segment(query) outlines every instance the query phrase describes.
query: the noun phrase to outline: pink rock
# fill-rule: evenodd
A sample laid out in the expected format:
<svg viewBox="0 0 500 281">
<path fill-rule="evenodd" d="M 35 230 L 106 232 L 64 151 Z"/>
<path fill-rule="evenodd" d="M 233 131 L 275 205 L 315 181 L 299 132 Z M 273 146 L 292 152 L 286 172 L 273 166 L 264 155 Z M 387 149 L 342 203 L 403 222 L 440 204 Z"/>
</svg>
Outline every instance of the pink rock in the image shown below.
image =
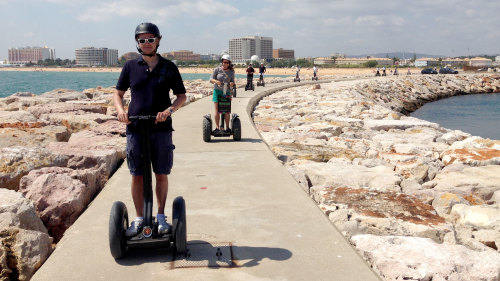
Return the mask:
<svg viewBox="0 0 500 281">
<path fill-rule="evenodd" d="M 29 280 L 33 274 L 43 263 L 52 251 L 52 239 L 48 234 L 46 229 L 36 212 L 32 202 L 27 199 L 19 192 L 0 188 L 0 280 Z"/>
<path fill-rule="evenodd" d="M 65 230 L 74 223 L 79 216 L 103 186 L 99 172 L 93 169 L 75 170 L 69 168 L 55 167 L 49 167 L 32 171 L 21 179 L 20 186 L 20 190 L 26 197 L 32 201 L 40 217 L 45 224 L 50 234 L 55 238 L 56 242 L 60 240 Z"/>
<path fill-rule="evenodd" d="M 92 105 L 79 104 L 60 102 L 61 103 L 56 103 L 40 105 L 30 107 L 28 110 L 30 112 L 34 115 L 39 118 L 42 114 L 57 113 L 69 113 L 73 114 L 84 113 L 95 113 L 106 114 L 106 109 L 104 106 Z"/>
</svg>

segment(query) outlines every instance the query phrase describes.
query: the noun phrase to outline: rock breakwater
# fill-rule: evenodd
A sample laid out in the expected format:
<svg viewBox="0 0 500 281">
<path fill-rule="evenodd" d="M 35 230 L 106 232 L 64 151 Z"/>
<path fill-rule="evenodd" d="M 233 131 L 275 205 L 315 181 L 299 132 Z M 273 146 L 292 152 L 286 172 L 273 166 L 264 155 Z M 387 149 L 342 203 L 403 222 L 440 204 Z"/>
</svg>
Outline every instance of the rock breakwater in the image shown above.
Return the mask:
<svg viewBox="0 0 500 281">
<path fill-rule="evenodd" d="M 385 280 L 498 280 L 500 276 L 500 154 L 500 141 L 480 138 L 460 131 L 443 128 L 437 124 L 409 117 L 408 113 L 417 109 L 425 103 L 455 95 L 500 92 L 500 75 L 439 75 L 429 76 L 408 76 L 375 78 L 362 81 L 346 81 L 287 89 L 263 98 L 255 108 L 253 115 L 255 125 L 270 148 L 328 217 Z"/>
<path fill-rule="evenodd" d="M 58 89 L 39 95 L 22 92 L 0 99 L 0 280 L 29 280 L 50 254 L 56 242 L 60 240 L 67 228 L 71 226 L 104 186 L 109 178 L 122 162 L 125 157 L 125 125 L 116 120 L 116 111 L 112 103 L 113 87 L 107 88 L 98 87 L 80 92 L 63 89 Z M 208 82 L 200 80 L 185 81 L 188 98 L 185 105 L 212 94 L 212 87 Z M 125 104 L 130 103 L 130 91 L 125 96 Z"/>
</svg>

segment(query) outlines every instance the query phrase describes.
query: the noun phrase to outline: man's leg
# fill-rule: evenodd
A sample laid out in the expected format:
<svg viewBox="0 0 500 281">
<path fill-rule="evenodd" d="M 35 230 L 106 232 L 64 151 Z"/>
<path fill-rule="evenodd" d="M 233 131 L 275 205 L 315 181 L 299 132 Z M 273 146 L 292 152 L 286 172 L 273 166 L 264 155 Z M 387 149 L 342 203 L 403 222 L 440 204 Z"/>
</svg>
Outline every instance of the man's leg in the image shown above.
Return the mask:
<svg viewBox="0 0 500 281">
<path fill-rule="evenodd" d="M 164 214 L 165 207 L 168 191 L 168 175 L 164 174 L 155 174 L 156 178 L 156 192 L 158 208 L 158 214 Z"/>
<path fill-rule="evenodd" d="M 131 190 L 137 217 L 142 217 L 144 216 L 143 209 L 144 204 L 143 199 L 143 177 L 142 175 L 140 176 L 132 176 L 132 179 Z"/>
</svg>

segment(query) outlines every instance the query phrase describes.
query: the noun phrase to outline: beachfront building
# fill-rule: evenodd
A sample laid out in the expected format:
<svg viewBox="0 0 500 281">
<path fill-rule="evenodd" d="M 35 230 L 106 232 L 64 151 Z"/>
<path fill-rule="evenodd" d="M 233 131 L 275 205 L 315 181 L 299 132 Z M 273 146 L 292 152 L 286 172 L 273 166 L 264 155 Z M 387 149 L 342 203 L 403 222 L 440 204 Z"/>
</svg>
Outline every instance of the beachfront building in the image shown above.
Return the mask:
<svg viewBox="0 0 500 281">
<path fill-rule="evenodd" d="M 246 61 L 250 60 L 253 55 L 257 55 L 258 57 L 267 61 L 272 61 L 273 57 L 273 41 L 272 37 L 250 36 L 245 37 L 229 39 L 229 49 L 228 54 L 232 57 L 233 63 L 246 63 Z"/>
<path fill-rule="evenodd" d="M 456 58 L 446 58 L 442 59 L 442 64 L 443 66 L 452 67 L 456 67 L 464 65 L 465 62 L 464 59 Z"/>
<path fill-rule="evenodd" d="M 415 66 L 418 67 L 425 67 L 430 66 L 428 67 L 437 66 L 439 65 L 439 60 L 435 58 L 420 58 L 415 60 Z"/>
<path fill-rule="evenodd" d="M 12 64 L 17 64 L 36 63 L 41 60 L 43 61 L 49 59 L 55 60 L 55 49 L 45 46 L 43 47 L 24 47 L 12 48 L 8 49 L 8 61 Z"/>
<path fill-rule="evenodd" d="M 203 61 L 219 61 L 221 59 L 221 55 L 215 54 L 200 54 L 200 60 Z"/>
<path fill-rule="evenodd" d="M 202 60 L 200 54 L 196 54 L 191 51 L 185 50 L 180 50 L 178 51 L 173 51 L 165 53 L 162 54 L 162 56 L 167 58 L 171 60 L 182 61 L 198 61 Z"/>
<path fill-rule="evenodd" d="M 294 54 L 294 50 L 286 50 L 282 48 L 277 48 L 279 49 L 273 49 L 273 58 L 274 60 L 281 59 L 287 59 L 294 60 L 295 58 Z"/>
<path fill-rule="evenodd" d="M 335 60 L 330 57 L 319 57 L 314 59 L 314 64 L 316 65 L 320 65 L 335 64 Z"/>
<path fill-rule="evenodd" d="M 376 61 L 377 65 L 381 65 L 388 66 L 393 64 L 393 60 L 389 58 L 379 58 L 368 57 L 364 58 L 338 58 L 335 60 L 335 64 L 340 65 L 362 65 L 368 62 L 369 61 Z"/>
<path fill-rule="evenodd" d="M 101 48 L 89 47 L 83 47 L 85 48 L 76 49 L 75 52 L 76 64 L 79 65 L 92 66 L 117 65 L 118 61 L 118 50 L 116 49 Z"/>
<path fill-rule="evenodd" d="M 470 66 L 491 66 L 492 64 L 492 60 L 485 58 L 480 57 L 477 57 L 469 59 L 468 64 Z"/>
</svg>

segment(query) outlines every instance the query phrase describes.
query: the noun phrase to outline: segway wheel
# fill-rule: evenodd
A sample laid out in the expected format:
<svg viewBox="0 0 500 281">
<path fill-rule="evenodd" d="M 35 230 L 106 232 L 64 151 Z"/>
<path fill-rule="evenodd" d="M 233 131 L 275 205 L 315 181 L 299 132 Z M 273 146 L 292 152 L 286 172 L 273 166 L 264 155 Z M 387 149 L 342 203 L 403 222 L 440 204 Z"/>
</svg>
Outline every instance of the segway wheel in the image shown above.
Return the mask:
<svg viewBox="0 0 500 281">
<path fill-rule="evenodd" d="M 233 126 L 232 131 L 233 129 L 233 140 L 236 141 L 240 141 L 241 139 L 241 123 L 239 118 L 237 117 L 235 118 L 234 118 L 232 126 Z"/>
<path fill-rule="evenodd" d="M 113 203 L 110 214 L 109 223 L 109 243 L 110 249 L 112 256 L 116 259 L 123 257 L 126 253 L 126 241 L 125 232 L 128 227 L 128 214 L 127 209 L 124 203 L 119 201 Z"/>
<path fill-rule="evenodd" d="M 211 138 L 212 126 L 212 121 L 205 117 L 203 119 L 203 140 L 206 142 L 210 142 Z"/>
<path fill-rule="evenodd" d="M 182 196 L 179 196 L 174 199 L 172 211 L 173 210 L 172 216 L 173 220 L 172 225 L 172 232 L 174 236 L 174 243 L 177 256 L 178 255 L 185 255 L 187 251 L 187 237 L 186 218 L 186 214 L 185 201 Z"/>
</svg>

